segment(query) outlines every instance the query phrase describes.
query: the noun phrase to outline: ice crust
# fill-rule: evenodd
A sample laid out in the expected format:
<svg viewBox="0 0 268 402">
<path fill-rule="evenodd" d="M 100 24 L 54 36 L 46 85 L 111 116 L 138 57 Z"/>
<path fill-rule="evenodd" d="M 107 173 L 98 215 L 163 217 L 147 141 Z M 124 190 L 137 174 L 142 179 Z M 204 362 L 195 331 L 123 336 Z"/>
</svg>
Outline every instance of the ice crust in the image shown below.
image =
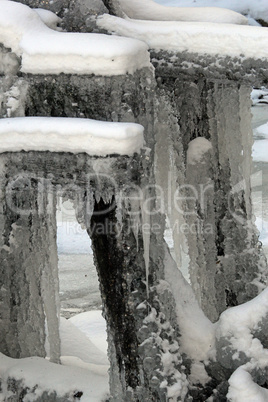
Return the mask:
<svg viewBox="0 0 268 402">
<path fill-rule="evenodd" d="M 89 119 L 67 118 L 37 117 L 23 117 L 19 118 L 2 119 L 0 122 L 0 152 L 38 151 L 67 152 L 75 153 L 84 152 L 90 155 L 106 156 L 111 154 L 128 155 L 132 155 L 136 152 L 139 152 L 143 145 L 143 126 L 132 123 L 118 123 L 97 121 Z"/>
<path fill-rule="evenodd" d="M 22 4 L 6 0 L 1 0 L 0 27 L 0 41 L 5 47 L 9 48 L 21 58 L 21 71 L 26 73 L 41 74 L 56 74 L 63 73 L 92 74 L 109 76 L 129 73 L 133 73 L 138 69 L 145 67 L 150 67 L 149 57 L 146 44 L 139 41 L 126 38 L 113 37 L 101 34 L 73 33 L 58 32 L 49 28 L 44 23 L 36 12 L 28 7 Z M 50 25 L 52 21 L 51 16 L 42 12 L 41 17 Z"/>
</svg>

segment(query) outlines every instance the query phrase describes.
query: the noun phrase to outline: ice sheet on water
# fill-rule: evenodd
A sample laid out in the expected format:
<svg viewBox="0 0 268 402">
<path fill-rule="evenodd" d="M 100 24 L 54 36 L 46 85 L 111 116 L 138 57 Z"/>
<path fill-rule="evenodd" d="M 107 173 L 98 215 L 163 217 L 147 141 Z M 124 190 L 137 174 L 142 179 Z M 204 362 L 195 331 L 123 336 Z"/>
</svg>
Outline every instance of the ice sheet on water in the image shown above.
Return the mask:
<svg viewBox="0 0 268 402">
<path fill-rule="evenodd" d="M 58 254 L 93 254 L 91 246 L 91 241 L 86 230 L 83 230 L 78 222 L 72 222 L 66 221 L 68 222 L 58 222 L 57 229 L 57 238 Z"/>
</svg>

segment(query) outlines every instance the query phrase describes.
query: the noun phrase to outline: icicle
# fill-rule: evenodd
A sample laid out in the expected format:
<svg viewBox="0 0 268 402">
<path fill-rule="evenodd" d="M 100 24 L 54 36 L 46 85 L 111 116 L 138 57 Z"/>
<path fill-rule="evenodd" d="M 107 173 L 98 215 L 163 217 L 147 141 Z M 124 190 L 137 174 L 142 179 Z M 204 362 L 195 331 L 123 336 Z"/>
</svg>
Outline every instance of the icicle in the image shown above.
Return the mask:
<svg viewBox="0 0 268 402">
<path fill-rule="evenodd" d="M 121 193 L 117 193 L 115 194 L 116 212 L 116 216 L 118 228 L 119 231 L 121 231 L 123 218 L 123 202 L 122 198 Z"/>
<path fill-rule="evenodd" d="M 91 218 L 94 210 L 94 197 L 92 189 L 88 186 L 87 191 L 86 200 L 85 198 L 85 203 L 84 218 L 86 227 L 90 227 Z"/>
<path fill-rule="evenodd" d="M 141 213 L 140 208 L 141 204 L 141 200 L 137 194 L 133 191 L 128 197 L 126 200 L 127 206 L 126 206 L 129 211 L 129 215 L 131 222 L 131 228 L 136 241 L 137 252 L 139 249 L 139 236 L 140 228 L 142 224 L 141 219 Z"/>
<path fill-rule="evenodd" d="M 143 192 L 143 198 L 141 202 L 142 225 L 143 246 L 144 250 L 144 257 L 146 273 L 146 281 L 147 297 L 149 297 L 149 280 L 148 282 L 149 274 L 149 267 L 150 245 L 150 234 L 151 214 L 151 210 L 148 211 L 147 208 L 150 207 L 150 199 L 148 196 L 148 191 L 146 188 Z"/>
<path fill-rule="evenodd" d="M 50 361 L 57 363 L 60 361 L 60 345 L 59 324 L 60 306 L 58 292 L 59 292 L 58 271 L 58 260 L 56 240 L 56 199 L 54 193 L 47 193 L 47 217 L 48 221 L 47 228 L 47 242 L 50 246 L 48 255 L 47 256 L 47 261 L 42 272 L 41 281 L 42 295 L 47 323 L 48 337 L 50 356 Z"/>
</svg>

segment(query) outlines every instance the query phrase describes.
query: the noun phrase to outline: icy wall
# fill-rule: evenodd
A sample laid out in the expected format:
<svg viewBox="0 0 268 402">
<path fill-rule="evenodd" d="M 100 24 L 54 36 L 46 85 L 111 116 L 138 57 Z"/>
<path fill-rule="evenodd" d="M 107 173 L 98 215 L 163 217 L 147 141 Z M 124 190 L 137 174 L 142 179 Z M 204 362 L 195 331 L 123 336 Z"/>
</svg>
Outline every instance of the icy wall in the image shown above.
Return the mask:
<svg viewBox="0 0 268 402">
<path fill-rule="evenodd" d="M 224 331 L 218 333 L 218 362 L 212 364 L 215 338 L 212 322 L 217 321 L 222 311 L 247 301 L 258 294 L 265 284 L 265 266 L 252 219 L 250 187 L 251 161 L 250 100 L 249 93 L 252 83 L 267 83 L 267 72 L 263 61 L 208 57 L 151 50 L 151 58 L 155 71 L 150 67 L 138 68 L 130 74 L 31 74 L 20 72 L 20 58 L 1 45 L 1 74 L 0 79 L 1 117 L 37 116 L 94 119 L 102 121 L 140 123 L 144 128 L 145 145 L 140 154 L 129 156 L 90 157 L 84 153 L 48 152 L 13 152 L 0 154 L 0 221 L 1 225 L 0 298 L 0 352 L 12 357 L 45 356 L 45 321 L 47 319 L 51 361 L 58 362 L 60 357 L 55 207 L 58 194 L 75 202 L 78 220 L 86 227 L 92 242 L 108 330 L 111 397 L 114 401 L 127 401 L 206 400 L 217 386 L 216 401 L 226 396 L 226 380 L 239 364 L 231 359 L 236 347 L 231 344 L 228 359 L 220 353 L 226 341 Z M 69 30 L 96 31 L 98 26 L 90 17 L 92 10 L 85 1 L 69 2 L 59 2 L 27 1 L 31 7 L 44 6 L 58 13 Z M 181 268 L 187 253 L 190 259 L 190 276 L 192 288 L 183 280 L 163 240 L 166 217 L 172 226 L 177 265 Z M 93 14 L 104 13 L 102 2 L 93 2 Z M 163 201 L 156 196 L 159 188 L 163 189 Z M 191 231 L 181 231 L 183 225 Z"/>
<path fill-rule="evenodd" d="M 251 82 L 266 81 L 265 72 L 260 67 L 260 75 L 244 73 L 244 69 L 236 72 L 236 80 L 229 79 L 229 75 L 234 74 L 235 67 L 230 70 L 219 68 L 208 58 L 206 67 L 200 79 L 201 67 L 194 55 L 194 69 L 191 64 L 186 68 L 185 58 L 178 55 L 174 57 L 166 53 L 152 52 L 152 60 L 155 67 L 158 86 L 157 90 L 168 98 L 173 115 L 178 123 L 182 147 L 184 148 L 183 157 L 177 157 L 178 185 L 186 184 L 186 213 L 184 218 L 190 227 L 195 227 L 196 235 L 187 234 L 190 259 L 190 275 L 192 285 L 200 304 L 210 319 L 216 322 L 220 313 L 228 307 L 242 303 L 257 295 L 265 283 L 265 261 L 258 247 L 258 241 L 252 213 L 250 187 L 252 142 L 250 100 Z M 195 139 L 200 137 L 206 139 L 212 145 L 202 153 L 202 145 L 198 142 L 194 145 Z M 184 158 L 186 180 L 181 178 L 182 162 Z M 240 74 L 241 80 L 236 81 Z M 167 61 L 172 57 L 172 63 Z M 162 64 L 165 58 L 166 65 Z M 174 144 L 178 142 L 175 137 Z"/>
</svg>

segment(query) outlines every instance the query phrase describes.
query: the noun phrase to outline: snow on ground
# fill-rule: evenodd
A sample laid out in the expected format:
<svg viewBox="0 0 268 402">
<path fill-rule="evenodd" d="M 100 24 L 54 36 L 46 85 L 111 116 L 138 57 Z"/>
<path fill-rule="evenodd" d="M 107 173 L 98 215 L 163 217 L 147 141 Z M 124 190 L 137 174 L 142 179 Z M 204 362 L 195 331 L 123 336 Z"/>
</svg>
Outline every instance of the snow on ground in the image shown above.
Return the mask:
<svg viewBox="0 0 268 402">
<path fill-rule="evenodd" d="M 263 87 L 259 89 L 253 89 L 253 91 L 251 93 L 252 104 L 254 105 L 259 104 L 268 104 L 268 89 Z"/>
<path fill-rule="evenodd" d="M 22 380 L 25 385 L 31 389 L 36 388 L 34 394 L 33 399 L 26 399 L 32 401 L 37 399 L 44 391 L 51 392 L 55 391 L 59 397 L 63 397 L 69 393 L 74 394 L 79 391 L 84 392 L 79 400 L 82 402 L 101 402 L 109 392 L 108 375 L 98 374 L 90 370 L 76 366 L 74 367 L 69 367 L 52 363 L 42 358 L 34 357 L 19 359 L 12 359 L 0 353 L 0 376 L 2 381 L 2 388 L 0 396 L 0 401 L 6 401 L 7 397 L 11 397 L 12 392 L 6 390 L 6 384 L 7 378 L 14 378 L 18 380 Z"/>
<path fill-rule="evenodd" d="M 107 353 L 107 349 L 108 345 L 107 344 L 106 323 L 105 319 L 102 317 L 102 313 L 99 309 L 95 311 L 90 311 L 79 314 L 69 319 L 69 321 L 88 337 L 94 345 L 95 344 L 103 353 Z"/>
<path fill-rule="evenodd" d="M 151 49 L 160 50 L 165 50 L 173 52 L 181 52 L 186 51 L 201 54 L 230 56 L 235 57 L 244 57 L 257 59 L 268 58 L 268 28 L 264 28 L 251 26 L 240 26 L 236 25 L 196 22 L 147 21 L 133 20 L 127 20 L 109 15 L 98 16 L 97 22 L 98 26 L 107 30 L 115 34 L 138 39 L 146 42 Z"/>
<path fill-rule="evenodd" d="M 259 136 L 263 136 L 263 137 L 268 139 L 268 122 L 260 126 L 255 129 L 255 134 Z M 267 119 L 268 117 L 268 109 L 267 111 Z"/>
<path fill-rule="evenodd" d="M 78 222 L 70 222 L 58 222 L 57 229 L 57 245 L 59 254 L 92 254 L 93 252 L 91 248 L 91 241 L 88 235 L 86 230 L 83 230 Z"/>
<path fill-rule="evenodd" d="M 205 0 L 154 0 L 155 2 L 165 6 L 182 7 L 217 7 L 229 9 L 245 15 L 249 15 L 251 17 L 255 19 L 262 19 L 268 23 L 268 4 L 267 0 Z"/>
<path fill-rule="evenodd" d="M 253 161 L 258 162 L 268 162 L 268 137 L 267 139 L 261 140 L 259 140 L 255 142 L 254 143 L 252 151 Z"/>
<path fill-rule="evenodd" d="M 103 330 L 102 337 L 103 338 L 106 330 L 100 313 L 92 312 L 88 313 L 82 313 L 69 320 L 61 317 L 60 322 L 61 353 L 61 356 L 73 356 L 78 358 L 87 363 L 98 365 L 105 365 L 108 370 L 108 364 L 109 366 L 107 355 L 107 343 L 105 351 L 104 342 L 100 344 L 104 352 L 98 348 L 91 338 L 92 335 L 95 341 L 97 337 Z M 82 326 L 84 331 L 79 330 Z"/>
<path fill-rule="evenodd" d="M 159 4 L 152 0 L 118 0 L 123 11 L 130 18 L 139 20 L 174 21 L 197 21 L 221 23 L 240 24 L 247 24 L 247 19 L 243 16 L 230 10 L 226 10 L 213 7 L 199 8 L 193 9 L 183 8 L 179 1 L 178 2 L 177 7 L 167 7 L 165 3 Z"/>
<path fill-rule="evenodd" d="M 46 25 L 35 11 L 22 4 L 6 0 L 0 0 L 1 4 L 0 21 L 0 42 L 19 56 L 21 56 L 22 72 L 38 74 L 53 74 L 66 73 L 89 74 L 104 75 L 108 76 L 132 73 L 143 67 L 151 67 L 147 46 L 139 41 L 99 34 L 85 33 L 73 33 L 59 32 L 51 29 Z M 41 16 L 48 24 L 52 24 L 52 17 L 42 12 Z"/>
<path fill-rule="evenodd" d="M 83 391 L 81 402 L 99 402 L 105 398 L 109 393 L 108 376 L 109 363 L 107 358 L 106 325 L 100 311 L 96 311 L 78 315 L 71 320 L 60 318 L 61 358 L 61 365 L 54 364 L 45 359 L 34 357 L 22 359 L 12 359 L 0 353 L 0 377 L 3 381 L 0 396 L 0 401 L 4 402 L 8 396 L 11 397 L 11 392 L 6 390 L 6 381 L 8 377 L 23 381 L 24 384 L 31 389 L 38 385 L 31 400 L 35 400 L 45 391 L 51 392 L 55 391 L 59 397 L 70 393 L 74 394 L 78 391 Z"/>
<path fill-rule="evenodd" d="M 258 127 L 254 130 L 254 136 L 259 138 L 258 140 L 254 142 L 252 150 L 252 153 L 253 161 L 258 162 L 268 162 L 268 122 Z M 268 111 L 267 113 L 267 118 L 268 116 Z"/>
<path fill-rule="evenodd" d="M 139 152 L 143 145 L 143 126 L 133 123 L 123 123 L 105 122 L 88 119 L 70 118 L 38 117 L 17 117 L 19 118 L 0 119 L 0 152 L 37 151 L 66 152 L 76 153 L 84 152 L 90 155 L 104 156 L 113 154 L 128 155 L 132 155 L 136 152 Z"/>
</svg>

